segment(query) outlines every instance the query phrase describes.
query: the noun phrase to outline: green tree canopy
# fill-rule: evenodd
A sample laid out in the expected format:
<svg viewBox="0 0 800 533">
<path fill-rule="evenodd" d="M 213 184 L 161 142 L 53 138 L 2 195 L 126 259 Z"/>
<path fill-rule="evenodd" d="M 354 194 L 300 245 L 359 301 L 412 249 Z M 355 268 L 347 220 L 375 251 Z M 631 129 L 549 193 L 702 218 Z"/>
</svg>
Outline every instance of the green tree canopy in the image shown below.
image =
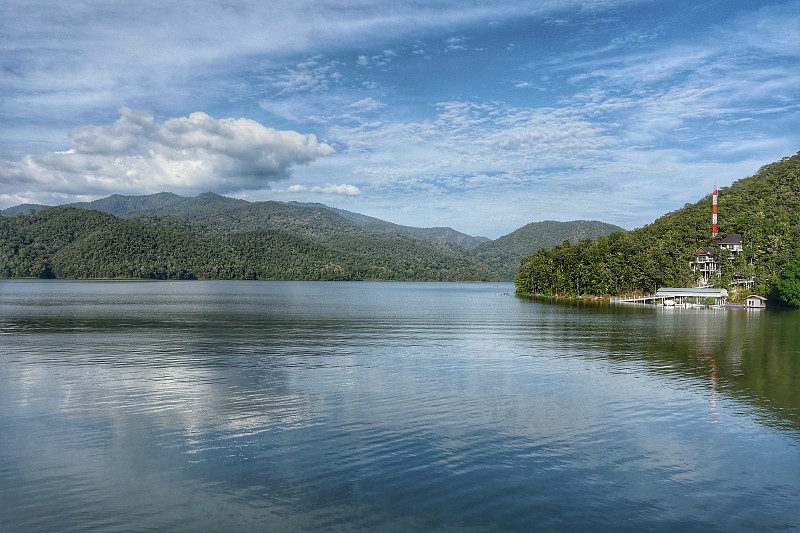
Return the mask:
<svg viewBox="0 0 800 533">
<path fill-rule="evenodd" d="M 797 258 L 786 265 L 779 274 L 775 282 L 773 296 L 790 307 L 800 308 L 800 258 Z"/>
<path fill-rule="evenodd" d="M 652 223 L 627 233 L 613 233 L 608 236 L 572 244 L 567 242 L 550 250 L 541 250 L 524 259 L 515 280 L 518 294 L 573 295 L 585 293 L 599 295 L 616 295 L 639 292 L 652 292 L 662 286 L 688 286 L 696 283 L 690 264 L 698 247 L 709 246 L 716 249 L 720 239 L 729 234 L 743 234 L 745 250 L 732 265 L 724 258 L 725 272 L 730 279 L 729 267 L 755 277 L 754 293 L 767 294 L 784 266 L 793 259 L 800 245 L 800 158 L 800 153 L 761 168 L 756 175 L 739 180 L 730 186 L 719 190 L 719 237 L 712 237 L 710 233 L 711 196 L 665 215 Z"/>
</svg>

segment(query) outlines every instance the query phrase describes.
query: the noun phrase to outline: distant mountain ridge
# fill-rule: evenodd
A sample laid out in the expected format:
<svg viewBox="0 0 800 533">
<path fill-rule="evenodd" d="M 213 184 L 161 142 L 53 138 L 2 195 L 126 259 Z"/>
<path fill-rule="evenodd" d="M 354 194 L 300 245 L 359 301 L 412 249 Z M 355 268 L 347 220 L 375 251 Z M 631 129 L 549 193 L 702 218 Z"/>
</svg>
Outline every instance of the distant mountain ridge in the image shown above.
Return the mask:
<svg viewBox="0 0 800 533">
<path fill-rule="evenodd" d="M 522 258 L 542 247 L 549 247 L 567 240 L 572 242 L 622 230 L 618 226 L 590 221 L 532 223 L 494 241 L 484 237 L 473 237 L 448 227 L 418 228 L 396 224 L 372 217 L 316 203 L 282 202 L 271 201 L 251 202 L 210 193 L 187 198 L 167 192 L 138 196 L 115 195 L 89 202 L 72 203 L 61 207 L 100 212 L 122 219 L 131 219 L 139 224 L 156 227 L 160 231 L 181 231 L 185 243 L 202 234 L 232 235 L 247 232 L 276 232 L 326 250 L 317 254 L 335 257 L 338 253 L 347 266 L 339 270 L 350 272 L 343 278 L 354 279 L 364 273 L 377 279 L 480 279 L 509 280 L 513 278 Z M 56 209 L 38 205 L 21 205 L 0 211 L 6 217 Z M 385 263 L 389 257 L 400 265 L 407 264 L 406 274 L 400 274 Z M 261 274 L 274 277 L 276 273 L 261 265 Z M 204 245 L 198 245 L 198 249 L 214 256 Z M 193 258 L 195 270 L 205 272 Z M 137 232 L 127 228 L 126 239 Z M 303 273 L 304 279 L 316 279 L 311 274 Z M 383 265 L 377 274 L 372 268 L 376 265 Z M 192 255 L 185 251 L 182 256 Z"/>
<path fill-rule="evenodd" d="M 63 206 L 95 210 L 125 218 L 143 215 L 174 216 L 207 222 L 209 217 L 214 216 L 216 228 L 228 231 L 270 228 L 293 217 L 313 219 L 327 218 L 320 214 L 321 210 L 337 214 L 352 224 L 343 224 L 350 229 L 357 227 L 377 234 L 404 235 L 427 240 L 438 240 L 459 245 L 470 249 L 490 239 L 483 237 L 473 237 L 448 227 L 434 228 L 420 228 L 400 225 L 318 203 L 282 202 L 271 201 L 259 202 L 250 202 L 207 192 L 194 197 L 183 197 L 168 191 L 149 195 L 133 196 L 115 195 L 89 202 L 70 203 Z M 0 211 L 1 215 L 14 215 L 43 209 L 49 206 L 34 204 L 25 204 Z M 289 224 L 304 228 L 304 224 Z M 222 221 L 223 216 L 228 222 Z"/>
</svg>

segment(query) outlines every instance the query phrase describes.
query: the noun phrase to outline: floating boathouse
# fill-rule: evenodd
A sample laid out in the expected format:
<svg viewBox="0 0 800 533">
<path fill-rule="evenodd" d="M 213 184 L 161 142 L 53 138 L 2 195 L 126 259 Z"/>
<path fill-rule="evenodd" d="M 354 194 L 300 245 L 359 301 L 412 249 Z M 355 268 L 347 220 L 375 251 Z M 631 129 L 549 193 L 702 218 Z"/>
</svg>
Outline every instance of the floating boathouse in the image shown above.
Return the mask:
<svg viewBox="0 0 800 533">
<path fill-rule="evenodd" d="M 610 300 L 615 303 L 635 303 L 656 304 L 680 306 L 693 306 L 704 307 L 710 305 L 716 307 L 721 307 L 725 305 L 727 301 L 728 293 L 727 289 L 717 288 L 659 288 L 655 295 L 640 296 L 627 298 L 623 297 L 617 298 Z"/>
<path fill-rule="evenodd" d="M 749 309 L 762 309 L 766 307 L 767 298 L 765 298 L 759 295 L 748 295 L 745 301 L 745 307 Z"/>
</svg>

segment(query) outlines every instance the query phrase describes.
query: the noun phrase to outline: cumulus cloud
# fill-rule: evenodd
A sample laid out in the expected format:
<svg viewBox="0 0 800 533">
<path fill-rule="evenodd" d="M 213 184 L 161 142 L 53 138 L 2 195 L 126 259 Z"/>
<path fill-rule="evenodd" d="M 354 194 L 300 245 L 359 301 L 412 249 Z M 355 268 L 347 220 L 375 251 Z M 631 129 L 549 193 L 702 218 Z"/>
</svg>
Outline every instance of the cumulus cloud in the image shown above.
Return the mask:
<svg viewBox="0 0 800 533">
<path fill-rule="evenodd" d="M 119 119 L 110 124 L 81 126 L 70 133 L 70 150 L 28 155 L 17 161 L 0 161 L 0 180 L 6 190 L 33 191 L 38 190 L 68 194 L 119 192 L 145 193 L 166 190 L 189 193 L 206 191 L 227 192 L 264 189 L 272 182 L 289 178 L 292 167 L 309 163 L 335 151 L 331 146 L 321 142 L 312 134 L 276 130 L 249 119 L 216 119 L 203 112 L 194 112 L 187 117 L 173 118 L 160 123 L 148 112 L 121 108 Z"/>
</svg>

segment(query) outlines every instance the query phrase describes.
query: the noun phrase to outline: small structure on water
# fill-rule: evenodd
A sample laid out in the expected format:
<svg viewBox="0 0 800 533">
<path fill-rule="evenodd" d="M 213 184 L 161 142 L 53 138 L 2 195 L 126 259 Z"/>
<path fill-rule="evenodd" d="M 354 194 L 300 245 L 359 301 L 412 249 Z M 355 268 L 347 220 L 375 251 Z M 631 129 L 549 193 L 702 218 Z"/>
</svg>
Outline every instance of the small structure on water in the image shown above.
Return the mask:
<svg viewBox="0 0 800 533">
<path fill-rule="evenodd" d="M 666 306 L 697 307 L 724 307 L 727 301 L 728 291 L 722 288 L 694 288 L 662 288 L 658 289 L 655 295 L 651 295 L 625 298 L 618 298 L 612 299 L 613 302 L 624 303 L 641 303 L 660 304 Z"/>
<path fill-rule="evenodd" d="M 766 307 L 767 298 L 765 298 L 759 295 L 749 295 L 745 300 L 745 307 L 749 309 L 762 309 Z"/>
<path fill-rule="evenodd" d="M 669 306 L 668 302 L 672 301 L 674 305 L 681 306 L 691 306 L 704 307 L 708 306 L 721 307 L 727 303 L 728 291 L 722 288 L 659 288 L 656 294 L 665 298 L 663 303 Z"/>
</svg>

